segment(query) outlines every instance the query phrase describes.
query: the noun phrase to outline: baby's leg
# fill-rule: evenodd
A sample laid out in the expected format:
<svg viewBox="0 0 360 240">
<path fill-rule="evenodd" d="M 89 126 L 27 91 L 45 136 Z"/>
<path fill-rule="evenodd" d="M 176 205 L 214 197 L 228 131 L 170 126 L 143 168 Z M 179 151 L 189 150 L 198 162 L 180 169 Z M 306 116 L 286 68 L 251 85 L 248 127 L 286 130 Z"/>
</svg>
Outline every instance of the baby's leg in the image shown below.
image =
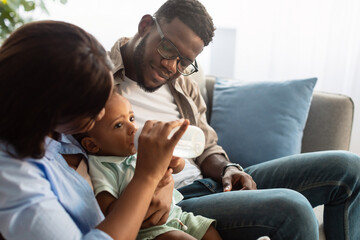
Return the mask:
<svg viewBox="0 0 360 240">
<path fill-rule="evenodd" d="M 157 240 L 197 240 L 194 237 L 182 231 L 178 230 L 173 230 L 160 235 L 155 238 Z"/>
<path fill-rule="evenodd" d="M 212 224 L 208 229 L 204 236 L 203 236 L 202 240 L 220 240 L 222 239 L 219 234 L 218 232 Z"/>
<path fill-rule="evenodd" d="M 202 240 L 220 240 L 222 239 L 218 232 L 215 228 L 215 227 L 211 225 L 203 237 Z M 266 236 L 264 236 L 257 239 L 258 240 L 270 240 L 270 238 Z"/>
</svg>

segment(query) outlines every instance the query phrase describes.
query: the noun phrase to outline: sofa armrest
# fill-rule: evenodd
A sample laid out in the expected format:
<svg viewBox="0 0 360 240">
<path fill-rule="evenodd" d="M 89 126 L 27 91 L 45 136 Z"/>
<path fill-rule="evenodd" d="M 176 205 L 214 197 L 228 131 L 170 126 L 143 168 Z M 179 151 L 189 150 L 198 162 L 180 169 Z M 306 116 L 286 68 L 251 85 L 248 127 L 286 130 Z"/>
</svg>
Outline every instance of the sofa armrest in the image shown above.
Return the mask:
<svg viewBox="0 0 360 240">
<path fill-rule="evenodd" d="M 326 150 L 349 150 L 352 127 L 353 123 L 354 109 L 354 104 L 351 98 L 347 96 L 339 94 L 315 91 L 313 95 L 308 117 L 303 135 L 302 144 L 302 153 Z M 208 107 L 207 114 L 208 120 L 210 123 L 214 85 L 216 77 L 212 76 L 205 76 L 205 82 L 199 84 L 199 88 L 206 88 L 206 102 Z"/>
<path fill-rule="evenodd" d="M 352 127 L 353 123 L 354 109 L 354 104 L 351 98 L 345 95 L 315 91 L 313 95 L 308 117 L 304 131 L 302 142 L 302 152 L 311 152 L 325 150 L 349 150 Z"/>
</svg>

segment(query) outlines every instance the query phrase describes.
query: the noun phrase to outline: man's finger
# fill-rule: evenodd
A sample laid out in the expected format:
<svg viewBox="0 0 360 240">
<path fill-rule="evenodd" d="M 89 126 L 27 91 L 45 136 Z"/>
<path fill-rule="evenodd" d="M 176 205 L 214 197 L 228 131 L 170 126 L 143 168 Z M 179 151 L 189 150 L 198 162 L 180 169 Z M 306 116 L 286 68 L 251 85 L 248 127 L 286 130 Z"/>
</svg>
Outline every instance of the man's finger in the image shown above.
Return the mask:
<svg viewBox="0 0 360 240">
<path fill-rule="evenodd" d="M 232 190 L 232 188 L 231 179 L 230 179 L 227 177 L 223 177 L 222 180 L 223 186 L 223 190 L 224 192 L 228 192 Z"/>
</svg>

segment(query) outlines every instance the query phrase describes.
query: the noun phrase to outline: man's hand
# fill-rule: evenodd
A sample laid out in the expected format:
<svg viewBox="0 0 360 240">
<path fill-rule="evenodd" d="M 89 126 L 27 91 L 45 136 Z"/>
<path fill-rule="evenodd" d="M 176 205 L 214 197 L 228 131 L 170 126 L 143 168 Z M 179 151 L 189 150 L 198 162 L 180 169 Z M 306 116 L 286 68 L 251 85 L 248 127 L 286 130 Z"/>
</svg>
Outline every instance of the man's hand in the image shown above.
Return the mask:
<svg viewBox="0 0 360 240">
<path fill-rule="evenodd" d="M 229 162 L 224 155 L 218 154 L 212 154 L 205 159 L 200 166 L 202 172 L 205 177 L 209 177 L 213 179 L 218 182 L 222 182 L 223 186 L 223 191 L 226 192 L 234 190 L 256 190 L 256 184 L 250 175 L 249 175 L 243 171 L 240 171 L 237 167 L 233 166 L 227 167 L 225 171 L 224 176 L 222 176 L 222 171 Z"/>
<path fill-rule="evenodd" d="M 250 175 L 242 171 L 235 167 L 227 167 L 227 168 L 223 177 L 222 176 L 223 191 L 226 192 L 234 190 L 253 190 L 257 189 L 256 184 Z"/>
<path fill-rule="evenodd" d="M 160 182 L 156 189 L 151 202 L 148 210 L 145 216 L 145 219 L 142 224 L 140 228 L 147 228 L 153 226 L 165 224 L 168 219 L 171 205 L 174 186 L 174 181 L 172 175 L 173 170 L 169 168 Z"/>
</svg>

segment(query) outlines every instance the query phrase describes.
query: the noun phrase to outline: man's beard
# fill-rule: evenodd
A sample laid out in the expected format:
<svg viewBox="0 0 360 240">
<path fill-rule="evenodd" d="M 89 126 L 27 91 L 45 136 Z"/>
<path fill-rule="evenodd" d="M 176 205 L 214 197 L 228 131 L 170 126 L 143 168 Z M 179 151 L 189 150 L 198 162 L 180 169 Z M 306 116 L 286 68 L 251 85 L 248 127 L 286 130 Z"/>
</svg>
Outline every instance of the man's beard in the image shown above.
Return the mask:
<svg viewBox="0 0 360 240">
<path fill-rule="evenodd" d="M 145 81 L 143 73 L 144 68 L 145 70 L 144 58 L 144 54 L 146 46 L 146 44 L 145 43 L 149 35 L 148 33 L 140 42 L 136 48 L 134 52 L 134 62 L 136 74 L 136 81 L 139 87 L 146 91 L 147 92 L 153 92 L 160 88 L 163 84 L 160 85 L 156 87 L 148 87 L 145 85 Z"/>
</svg>

